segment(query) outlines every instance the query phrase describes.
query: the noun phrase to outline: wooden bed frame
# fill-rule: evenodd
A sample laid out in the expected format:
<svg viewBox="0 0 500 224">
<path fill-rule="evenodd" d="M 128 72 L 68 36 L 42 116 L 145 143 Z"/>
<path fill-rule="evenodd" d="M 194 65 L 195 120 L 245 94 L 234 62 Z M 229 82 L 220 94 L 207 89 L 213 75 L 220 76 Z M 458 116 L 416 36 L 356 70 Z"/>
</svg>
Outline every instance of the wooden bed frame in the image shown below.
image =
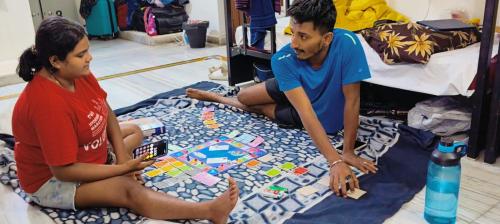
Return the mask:
<svg viewBox="0 0 500 224">
<path fill-rule="evenodd" d="M 469 132 L 468 157 L 477 158 L 482 150 L 484 150 L 484 161 L 488 163 L 495 163 L 497 157 L 500 153 L 500 135 L 499 131 L 500 121 L 500 63 L 496 64 L 495 80 L 491 91 L 486 87 L 489 86 L 487 76 L 489 69 L 495 31 L 498 5 L 499 0 L 486 0 L 479 59 L 477 73 L 476 72 L 477 86 L 475 91 L 470 99 L 473 108 L 471 128 Z M 275 27 L 270 27 L 271 35 L 271 52 L 265 52 L 256 51 L 248 48 L 248 40 L 247 33 L 248 25 L 245 20 L 246 16 L 240 12 L 243 23 L 243 32 L 244 44 L 241 46 L 237 46 L 234 35 L 232 26 L 226 25 L 226 41 L 229 85 L 233 86 L 240 83 L 251 81 L 254 79 L 253 70 L 253 64 L 258 63 L 270 65 L 270 60 L 272 56 L 276 51 L 276 32 Z M 233 0 L 225 0 L 225 19 L 227 24 L 232 24 L 231 5 Z M 289 0 L 285 0 L 285 8 L 289 9 Z"/>
</svg>

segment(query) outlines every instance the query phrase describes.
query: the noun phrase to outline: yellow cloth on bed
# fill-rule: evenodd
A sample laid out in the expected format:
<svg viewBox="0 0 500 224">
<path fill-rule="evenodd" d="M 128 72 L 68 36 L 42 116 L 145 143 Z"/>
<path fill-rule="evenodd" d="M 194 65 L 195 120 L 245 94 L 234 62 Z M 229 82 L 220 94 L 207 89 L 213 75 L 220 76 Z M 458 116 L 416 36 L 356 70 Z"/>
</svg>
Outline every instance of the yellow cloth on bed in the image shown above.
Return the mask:
<svg viewBox="0 0 500 224">
<path fill-rule="evenodd" d="M 333 0 L 337 11 L 337 15 L 335 28 L 340 28 L 352 31 L 358 31 L 364 29 L 373 27 L 374 22 L 378 20 L 391 20 L 405 22 L 411 21 L 405 16 L 390 8 L 384 0 Z M 291 34 L 290 26 L 287 26 L 284 31 L 285 34 Z"/>
</svg>

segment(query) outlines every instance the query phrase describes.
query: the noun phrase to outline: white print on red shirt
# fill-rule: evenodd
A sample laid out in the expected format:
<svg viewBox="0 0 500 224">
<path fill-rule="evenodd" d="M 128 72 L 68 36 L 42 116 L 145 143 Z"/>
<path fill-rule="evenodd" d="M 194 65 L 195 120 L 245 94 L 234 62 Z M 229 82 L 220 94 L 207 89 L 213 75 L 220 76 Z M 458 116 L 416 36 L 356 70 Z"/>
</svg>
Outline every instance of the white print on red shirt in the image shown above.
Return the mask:
<svg viewBox="0 0 500 224">
<path fill-rule="evenodd" d="M 89 122 L 88 124 L 93 138 L 99 137 L 84 145 L 85 152 L 91 149 L 95 149 L 99 148 L 103 144 L 107 142 L 106 133 L 106 126 L 107 122 L 104 115 L 107 111 L 104 99 L 94 99 L 90 101 L 94 104 L 92 106 L 96 112 L 90 110 L 87 116 Z"/>
</svg>

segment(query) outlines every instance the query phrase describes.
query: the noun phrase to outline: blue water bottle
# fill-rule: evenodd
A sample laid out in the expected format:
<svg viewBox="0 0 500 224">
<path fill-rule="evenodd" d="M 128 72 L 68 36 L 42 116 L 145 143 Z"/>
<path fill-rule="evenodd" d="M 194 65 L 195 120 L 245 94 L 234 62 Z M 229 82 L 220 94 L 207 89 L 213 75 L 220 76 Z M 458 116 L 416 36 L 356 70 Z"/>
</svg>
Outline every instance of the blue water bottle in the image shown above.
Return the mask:
<svg viewBox="0 0 500 224">
<path fill-rule="evenodd" d="M 458 196 L 460 185 L 460 180 L 461 170 L 460 159 L 465 155 L 467 146 L 464 144 L 459 142 L 454 144 L 452 140 L 442 139 L 437 148 L 433 152 L 428 167 L 424 217 L 430 224 L 442 224 L 455 223 L 456 219 L 456 213 L 458 205 Z"/>
</svg>

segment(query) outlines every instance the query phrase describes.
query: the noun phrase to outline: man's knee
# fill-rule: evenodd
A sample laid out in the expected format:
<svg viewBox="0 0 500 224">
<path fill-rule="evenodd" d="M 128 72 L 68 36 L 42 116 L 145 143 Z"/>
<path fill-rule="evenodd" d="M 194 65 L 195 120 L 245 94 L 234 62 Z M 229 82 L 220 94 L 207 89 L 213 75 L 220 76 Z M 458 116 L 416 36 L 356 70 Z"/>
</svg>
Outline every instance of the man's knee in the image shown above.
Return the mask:
<svg viewBox="0 0 500 224">
<path fill-rule="evenodd" d="M 243 104 L 245 105 L 249 105 L 249 103 L 251 100 L 252 94 L 250 89 L 248 88 L 244 89 L 242 89 L 238 92 L 237 97 L 238 101 Z"/>
</svg>

